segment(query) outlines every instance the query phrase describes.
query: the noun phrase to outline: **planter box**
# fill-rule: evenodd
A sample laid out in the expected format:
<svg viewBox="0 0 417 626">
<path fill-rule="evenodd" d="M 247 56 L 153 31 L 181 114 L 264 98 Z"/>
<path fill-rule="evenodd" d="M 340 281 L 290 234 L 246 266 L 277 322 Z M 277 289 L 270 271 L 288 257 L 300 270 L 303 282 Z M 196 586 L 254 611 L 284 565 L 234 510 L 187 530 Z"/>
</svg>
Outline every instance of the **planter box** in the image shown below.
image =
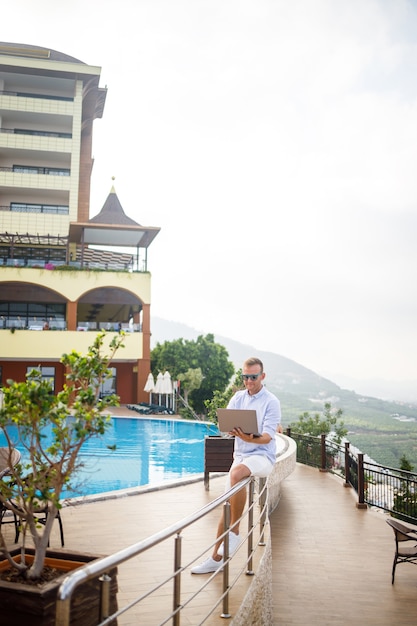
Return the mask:
<svg viewBox="0 0 417 626">
<path fill-rule="evenodd" d="M 46 564 L 63 571 L 62 575 L 50 582 L 46 583 L 40 587 L 0 580 L 0 607 L 1 623 L 34 626 L 55 626 L 56 598 L 59 587 L 70 571 L 100 557 L 95 555 L 48 550 Z M 99 622 L 100 592 L 100 583 L 97 579 L 82 584 L 74 592 L 71 603 L 71 626 L 96 626 Z M 111 577 L 110 613 L 117 611 L 117 567 L 108 573 Z M 9 569 L 9 564 L 4 559 L 0 561 L 0 569 Z M 20 547 L 11 553 L 15 559 L 20 559 Z M 29 559 L 34 550 L 27 548 L 26 553 Z M 116 625 L 116 620 L 111 625 Z"/>
<path fill-rule="evenodd" d="M 233 460 L 234 438 L 224 438 L 220 436 L 210 436 L 205 439 L 204 476 L 204 481 L 205 489 L 209 490 L 209 472 L 228 472 Z"/>
</svg>

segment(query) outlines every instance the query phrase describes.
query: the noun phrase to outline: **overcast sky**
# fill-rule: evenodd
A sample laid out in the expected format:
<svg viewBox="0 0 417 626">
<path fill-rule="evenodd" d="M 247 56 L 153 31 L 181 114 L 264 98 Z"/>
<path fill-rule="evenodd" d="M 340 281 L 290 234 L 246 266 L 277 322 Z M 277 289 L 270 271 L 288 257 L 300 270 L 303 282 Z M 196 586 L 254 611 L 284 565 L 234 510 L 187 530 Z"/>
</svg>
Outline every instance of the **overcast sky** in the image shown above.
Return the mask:
<svg viewBox="0 0 417 626">
<path fill-rule="evenodd" d="M 95 121 L 94 158 L 91 217 L 100 211 L 115 178 L 115 189 L 126 213 L 142 225 L 160 226 L 162 230 L 149 249 L 149 268 L 152 273 L 152 314 L 286 356 L 337 382 L 344 377 L 363 379 L 384 378 L 389 382 L 417 379 L 417 2 L 408 0 L 36 0 L 15 0 L 2 9 L 0 40 L 50 47 L 102 68 L 102 85 L 109 88 L 103 119 Z"/>
</svg>

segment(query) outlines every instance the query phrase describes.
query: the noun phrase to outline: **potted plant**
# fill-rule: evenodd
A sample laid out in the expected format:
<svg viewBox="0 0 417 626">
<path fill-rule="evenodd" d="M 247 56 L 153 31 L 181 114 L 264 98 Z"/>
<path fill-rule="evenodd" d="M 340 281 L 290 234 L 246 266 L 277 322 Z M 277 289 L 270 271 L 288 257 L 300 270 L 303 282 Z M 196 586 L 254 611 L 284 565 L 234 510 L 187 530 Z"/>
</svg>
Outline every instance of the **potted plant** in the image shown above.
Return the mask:
<svg viewBox="0 0 417 626">
<path fill-rule="evenodd" d="M 118 406 L 118 397 L 114 395 L 100 397 L 100 388 L 103 381 L 111 376 L 110 363 L 119 347 L 123 344 L 123 334 L 115 336 L 109 344 L 110 356 L 103 356 L 102 351 L 106 333 L 99 333 L 85 356 L 74 351 L 61 357 L 61 362 L 65 368 L 66 382 L 63 389 L 54 396 L 49 380 L 42 379 L 40 371 L 34 370 L 29 373 L 25 382 L 7 381 L 8 385 L 3 390 L 3 402 L 0 411 L 0 430 L 4 435 L 10 460 L 8 476 L 0 481 L 0 504 L 11 512 L 18 520 L 21 539 L 21 545 L 17 554 L 7 546 L 4 530 L 0 525 L 0 551 L 8 568 L 19 573 L 19 579 L 33 589 L 27 582 L 40 580 L 44 570 L 53 522 L 61 506 L 61 496 L 64 488 L 70 488 L 82 463 L 80 454 L 83 444 L 91 438 L 103 435 L 110 422 L 110 417 L 102 412 L 107 406 Z M 16 446 L 22 451 L 21 459 L 15 466 L 12 462 L 12 455 Z M 46 507 L 49 512 L 41 525 L 39 510 Z M 0 613 L 4 615 L 2 598 L 0 593 Z M 36 623 L 31 618 L 27 623 Z"/>
</svg>

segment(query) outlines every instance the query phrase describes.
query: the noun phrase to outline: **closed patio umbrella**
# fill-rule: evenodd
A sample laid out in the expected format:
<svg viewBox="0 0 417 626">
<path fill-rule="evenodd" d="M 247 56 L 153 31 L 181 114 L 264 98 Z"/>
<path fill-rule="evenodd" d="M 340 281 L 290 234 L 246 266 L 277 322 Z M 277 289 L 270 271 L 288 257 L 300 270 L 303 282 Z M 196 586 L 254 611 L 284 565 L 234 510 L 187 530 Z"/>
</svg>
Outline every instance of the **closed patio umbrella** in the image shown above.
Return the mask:
<svg viewBox="0 0 417 626">
<path fill-rule="evenodd" d="M 159 372 L 157 376 L 156 382 L 153 391 L 153 393 L 158 394 L 159 398 L 158 403 L 161 404 L 161 396 L 163 392 L 162 390 L 163 382 L 163 376 L 162 372 Z"/>
<path fill-rule="evenodd" d="M 151 404 L 151 395 L 154 390 L 155 384 L 154 378 L 152 372 L 150 372 L 147 379 L 144 389 L 144 391 L 149 393 L 149 398 Z"/>
<path fill-rule="evenodd" d="M 165 403 L 168 408 L 170 408 L 169 405 L 169 400 L 168 396 L 172 396 L 173 392 L 173 386 L 170 373 L 167 371 L 163 374 L 162 383 L 162 392 L 166 397 Z"/>
</svg>

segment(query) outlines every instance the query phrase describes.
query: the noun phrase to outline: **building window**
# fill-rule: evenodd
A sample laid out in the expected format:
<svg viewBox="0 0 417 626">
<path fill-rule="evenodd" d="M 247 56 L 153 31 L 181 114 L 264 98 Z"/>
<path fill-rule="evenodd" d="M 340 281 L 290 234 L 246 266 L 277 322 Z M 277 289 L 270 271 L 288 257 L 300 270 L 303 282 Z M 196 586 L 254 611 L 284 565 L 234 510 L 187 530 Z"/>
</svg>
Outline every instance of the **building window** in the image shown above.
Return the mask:
<svg viewBox="0 0 417 626">
<path fill-rule="evenodd" d="M 49 94 L 42 93 L 42 94 L 37 93 L 17 92 L 16 91 L 16 96 L 21 97 L 35 98 L 40 99 L 44 99 L 64 101 L 72 102 L 75 101 L 73 97 L 57 95 Z"/>
<path fill-rule="evenodd" d="M 14 212 L 31 213 L 37 213 L 60 214 L 69 214 L 69 206 L 63 205 L 50 205 L 38 204 L 18 203 L 12 202 L 10 205 L 10 210 Z"/>
<path fill-rule="evenodd" d="M 13 248 L 9 246 L 0 246 L 0 265 L 14 265 L 14 258 L 21 260 L 23 265 L 33 266 L 36 265 L 36 261 L 42 265 L 48 262 L 55 265 L 66 264 L 66 248 L 62 246 L 56 248 L 49 246 L 19 246 L 15 245 Z"/>
<path fill-rule="evenodd" d="M 72 139 L 72 133 L 63 132 L 49 131 L 41 130 L 19 129 L 14 129 L 13 133 L 16 134 L 20 134 L 36 136 L 43 136 L 61 138 L 67 138 Z"/>
<path fill-rule="evenodd" d="M 109 395 L 116 393 L 116 368 L 110 368 L 111 373 L 111 377 L 103 381 L 100 387 L 100 397 L 102 398 Z"/>
<path fill-rule="evenodd" d="M 27 374 L 28 378 L 30 378 L 29 374 L 33 371 L 33 369 L 37 370 L 41 372 L 42 381 L 49 381 L 53 392 L 55 389 L 55 367 L 38 366 L 34 368 L 32 367 L 27 367 Z"/>
<path fill-rule="evenodd" d="M 67 168 L 43 167 L 28 166 L 20 165 L 13 165 L 13 173 L 34 174 L 41 174 L 63 176 L 69 176 L 71 171 Z"/>
<path fill-rule="evenodd" d="M 53 330 L 66 330 L 66 305 L 59 303 L 35 303 L 13 302 L 0 302 L 0 329 L 3 321 L 3 327 L 10 328 L 18 328 L 22 329 L 29 328 L 43 327 L 45 322 L 48 322 L 49 328 Z"/>
</svg>

